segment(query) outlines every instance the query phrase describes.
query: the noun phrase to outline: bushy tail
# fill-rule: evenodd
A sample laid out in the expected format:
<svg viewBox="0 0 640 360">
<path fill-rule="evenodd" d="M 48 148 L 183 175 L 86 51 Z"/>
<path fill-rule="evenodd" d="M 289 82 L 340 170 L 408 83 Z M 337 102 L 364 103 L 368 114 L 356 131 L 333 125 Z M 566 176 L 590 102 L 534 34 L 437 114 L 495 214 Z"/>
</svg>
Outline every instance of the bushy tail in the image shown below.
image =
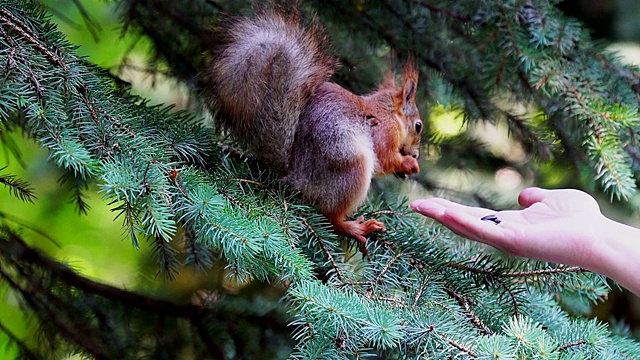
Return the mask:
<svg viewBox="0 0 640 360">
<path fill-rule="evenodd" d="M 289 156 L 299 119 L 307 104 L 311 95 L 319 85 L 328 80 L 335 70 L 335 62 L 324 54 L 323 47 L 326 42 L 318 26 L 302 27 L 298 16 L 284 15 L 273 9 L 251 18 L 233 18 L 220 28 L 216 38 L 221 41 L 211 52 L 211 60 L 205 75 L 206 94 L 214 100 L 213 108 L 217 113 L 217 124 L 245 143 L 257 157 L 281 174 L 286 173 Z"/>
</svg>

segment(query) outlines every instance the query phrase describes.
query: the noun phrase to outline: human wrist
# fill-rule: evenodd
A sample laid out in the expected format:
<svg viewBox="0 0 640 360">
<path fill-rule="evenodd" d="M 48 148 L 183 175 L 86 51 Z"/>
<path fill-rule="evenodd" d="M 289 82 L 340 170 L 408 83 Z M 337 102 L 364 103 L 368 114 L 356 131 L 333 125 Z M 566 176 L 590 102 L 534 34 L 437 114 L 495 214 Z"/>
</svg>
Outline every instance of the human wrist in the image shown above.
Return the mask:
<svg viewBox="0 0 640 360">
<path fill-rule="evenodd" d="M 591 255 L 582 266 L 591 271 L 599 273 L 610 277 L 616 257 L 617 248 L 615 245 L 617 241 L 616 238 L 619 231 L 620 224 L 602 215 L 598 221 L 594 221 L 591 225 L 594 226 L 594 231 L 588 235 L 589 240 L 592 244 L 592 250 Z"/>
<path fill-rule="evenodd" d="M 590 261 L 585 268 L 609 277 L 636 294 L 640 294 L 640 280 L 637 279 L 637 274 L 640 274 L 640 236 L 640 230 L 621 223 L 616 222 L 605 217 L 601 225 L 595 235 L 599 238 L 594 239 L 594 252 L 593 261 Z"/>
</svg>

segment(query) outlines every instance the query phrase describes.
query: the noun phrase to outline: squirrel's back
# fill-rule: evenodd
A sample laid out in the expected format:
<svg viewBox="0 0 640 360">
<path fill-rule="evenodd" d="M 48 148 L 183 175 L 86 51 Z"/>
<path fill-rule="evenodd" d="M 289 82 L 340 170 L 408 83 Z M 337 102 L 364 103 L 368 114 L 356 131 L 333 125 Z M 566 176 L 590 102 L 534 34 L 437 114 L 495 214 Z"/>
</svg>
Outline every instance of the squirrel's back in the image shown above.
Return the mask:
<svg viewBox="0 0 640 360">
<path fill-rule="evenodd" d="M 292 144 L 301 114 L 305 109 L 313 92 L 333 74 L 336 66 L 334 60 L 324 54 L 323 47 L 326 42 L 318 27 L 314 26 L 302 27 L 298 16 L 284 16 L 274 9 L 251 18 L 243 17 L 230 19 L 219 28 L 216 38 L 220 40 L 211 51 L 211 60 L 205 75 L 209 88 L 204 92 L 214 100 L 214 110 L 218 113 L 217 124 L 245 143 L 256 156 L 282 175 L 286 173 Z"/>
</svg>

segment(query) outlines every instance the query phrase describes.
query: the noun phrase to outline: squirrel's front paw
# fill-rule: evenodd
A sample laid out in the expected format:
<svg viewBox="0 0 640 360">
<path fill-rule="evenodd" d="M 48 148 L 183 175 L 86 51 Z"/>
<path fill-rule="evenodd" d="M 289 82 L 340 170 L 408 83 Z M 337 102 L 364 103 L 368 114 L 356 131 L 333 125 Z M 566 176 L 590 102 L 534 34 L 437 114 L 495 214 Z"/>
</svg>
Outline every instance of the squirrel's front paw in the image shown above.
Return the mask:
<svg viewBox="0 0 640 360">
<path fill-rule="evenodd" d="M 410 175 L 414 174 L 419 173 L 419 166 L 416 158 L 412 156 L 408 155 L 402 157 L 402 161 L 400 165 L 400 170 L 395 173 L 399 178 L 406 179 Z"/>
</svg>

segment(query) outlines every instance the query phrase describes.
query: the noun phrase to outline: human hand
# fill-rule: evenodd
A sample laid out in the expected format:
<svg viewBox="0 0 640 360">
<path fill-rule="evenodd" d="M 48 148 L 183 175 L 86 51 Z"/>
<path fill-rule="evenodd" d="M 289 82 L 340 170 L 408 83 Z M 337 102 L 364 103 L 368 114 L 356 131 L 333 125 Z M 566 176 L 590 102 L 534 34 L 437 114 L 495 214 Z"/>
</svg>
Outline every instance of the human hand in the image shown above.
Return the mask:
<svg viewBox="0 0 640 360">
<path fill-rule="evenodd" d="M 640 230 L 611 220 L 602 215 L 596 201 L 588 194 L 575 190 L 546 190 L 538 188 L 527 188 L 521 192 L 518 201 L 526 209 L 495 212 L 488 209 L 461 205 L 439 198 L 416 200 L 410 205 L 413 210 L 437 220 L 459 235 L 491 245 L 509 254 L 545 261 L 574 265 L 608 276 L 640 297 L 640 260 Z M 496 221 L 484 221 L 480 219 L 490 214 Z"/>
<path fill-rule="evenodd" d="M 413 210 L 435 219 L 456 233 L 467 238 L 485 243 L 512 255 L 527 257 L 539 260 L 581 266 L 594 271 L 601 270 L 597 261 L 597 248 L 608 220 L 601 214 L 598 204 L 589 194 L 576 190 L 548 190 L 537 188 L 528 188 L 521 192 L 518 201 L 525 209 L 521 210 L 495 211 L 483 208 L 466 206 L 443 199 L 435 198 L 416 200 L 410 205 Z M 484 221 L 480 219 L 491 214 L 495 215 L 500 222 Z"/>
</svg>

